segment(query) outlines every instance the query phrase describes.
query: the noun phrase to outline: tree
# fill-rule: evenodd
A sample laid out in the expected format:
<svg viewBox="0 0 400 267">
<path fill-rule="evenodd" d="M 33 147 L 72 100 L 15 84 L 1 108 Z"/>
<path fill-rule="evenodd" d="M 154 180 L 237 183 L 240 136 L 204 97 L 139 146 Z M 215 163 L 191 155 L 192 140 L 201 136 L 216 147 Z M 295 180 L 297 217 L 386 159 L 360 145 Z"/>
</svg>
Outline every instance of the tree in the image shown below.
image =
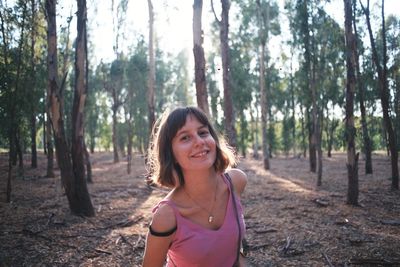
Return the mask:
<svg viewBox="0 0 400 267">
<path fill-rule="evenodd" d="M 354 96 L 356 89 L 356 78 L 355 74 L 356 64 L 356 42 L 352 26 L 353 19 L 352 4 L 352 0 L 344 0 L 345 18 L 345 28 L 346 50 L 346 63 L 347 71 L 346 94 L 346 115 L 345 119 L 346 127 L 347 151 L 347 161 L 348 183 L 347 203 L 353 205 L 358 205 L 358 154 L 355 153 L 355 135 L 356 133 L 354 123 Z"/>
<path fill-rule="evenodd" d="M 387 77 L 387 54 L 385 25 L 384 8 L 384 0 L 382 0 L 381 14 L 382 16 L 382 43 L 383 41 L 382 50 L 382 61 L 380 61 L 371 26 L 369 12 L 369 0 L 367 2 L 367 7 L 365 7 L 360 0 L 360 3 L 365 16 L 368 28 L 369 37 L 371 45 L 372 53 L 372 58 L 375 64 L 378 77 L 378 85 L 380 96 L 382 108 L 383 117 L 387 134 L 388 134 L 388 140 L 391 157 L 392 181 L 391 188 L 395 190 L 399 190 L 399 181 L 398 158 L 398 154 L 396 142 L 396 137 L 391 120 L 389 113 L 389 97 Z"/>
<path fill-rule="evenodd" d="M 203 41 L 202 18 L 201 19 L 202 13 L 203 0 L 194 0 L 193 9 L 193 49 L 195 68 L 195 81 L 196 89 L 197 105 L 206 113 L 209 118 L 210 115 L 208 101 L 208 96 L 206 84 L 206 78 L 205 74 L 206 72 L 205 59 L 203 46 Z"/>
<path fill-rule="evenodd" d="M 230 64 L 229 36 L 229 18 L 230 0 L 221 0 L 222 9 L 221 14 L 221 20 L 218 19 L 214 9 L 213 0 L 212 2 L 212 6 L 216 21 L 218 23 L 220 30 L 220 44 L 222 65 L 223 75 L 224 100 L 223 102 L 225 122 L 224 126 L 225 128 L 225 132 L 227 135 L 229 144 L 233 147 L 236 147 L 237 143 L 236 136 L 235 121 L 233 105 L 231 89 Z"/>
<path fill-rule="evenodd" d="M 83 129 L 81 126 L 83 122 L 83 109 L 85 98 L 82 94 L 84 88 L 80 87 L 76 87 L 76 97 L 74 103 L 74 118 L 77 118 L 73 122 L 74 128 L 73 135 L 74 145 L 72 159 L 66 139 L 64 126 L 63 105 L 63 100 L 61 92 L 63 86 L 63 82 L 59 85 L 58 76 L 56 10 L 56 0 L 46 0 L 45 6 L 47 15 L 48 29 L 47 33 L 48 47 L 48 81 L 50 106 L 50 118 L 52 125 L 56 149 L 57 160 L 61 174 L 61 178 L 69 203 L 72 213 L 79 215 L 90 216 L 94 216 L 94 210 L 87 189 L 85 180 L 83 176 L 83 153 L 79 152 L 83 145 Z M 78 0 L 78 13 L 77 11 L 78 21 L 77 26 L 78 30 L 77 55 L 76 62 L 77 74 L 76 72 L 77 81 L 84 85 L 86 77 L 86 69 L 80 67 L 84 67 L 86 56 L 83 51 L 86 49 L 86 14 L 86 0 Z M 75 155 L 78 153 L 82 155 Z"/>
<path fill-rule="evenodd" d="M 259 32 L 260 52 L 259 56 L 260 74 L 259 79 L 260 85 L 261 103 L 261 117 L 262 139 L 262 143 L 263 159 L 264 169 L 269 170 L 270 168 L 269 158 L 270 156 L 270 152 L 268 148 L 267 123 L 268 108 L 267 95 L 265 84 L 265 47 L 268 42 L 268 38 L 270 19 L 269 3 L 267 4 L 265 9 L 261 5 L 260 0 L 257 0 L 258 9 L 259 15 Z"/>
<path fill-rule="evenodd" d="M 154 41 L 154 12 L 152 2 L 151 0 L 148 0 L 149 16 L 149 43 L 148 52 L 149 61 L 148 84 L 147 98 L 148 112 L 148 121 L 149 131 L 150 133 L 155 122 L 155 102 L 154 98 L 155 86 L 155 64 Z"/>
<path fill-rule="evenodd" d="M 313 103 L 311 98 L 309 97 L 313 95 L 313 90 L 315 90 L 315 85 L 312 84 L 312 45 L 310 33 L 310 26 L 309 1 L 305 0 L 298 0 L 294 7 L 290 1 L 286 6 L 290 11 L 294 12 L 294 16 L 290 20 L 290 27 L 296 44 L 302 47 L 304 58 L 301 64 L 302 72 L 301 74 L 302 82 L 301 86 L 306 88 L 303 102 L 304 102 L 306 112 L 305 116 L 307 120 L 306 123 L 308 131 L 309 161 L 311 172 L 316 172 L 317 163 L 316 146 L 316 119 L 317 111 L 312 107 L 312 117 L 310 120 L 310 107 Z"/>
<path fill-rule="evenodd" d="M 36 17 L 36 4 L 35 0 L 31 0 L 31 44 L 30 48 L 31 54 L 31 63 L 30 67 L 31 73 L 31 85 L 32 89 L 29 93 L 32 99 L 34 95 L 34 91 L 36 90 L 36 77 L 35 79 L 36 71 L 36 59 L 35 50 L 37 34 L 36 23 L 37 18 Z M 31 110 L 30 114 L 31 142 L 31 168 L 37 168 L 37 156 L 36 133 L 36 115 L 37 113 L 35 109 L 36 103 L 31 103 L 30 106 Z"/>
<path fill-rule="evenodd" d="M 368 131 L 367 118 L 365 103 L 364 90 L 364 83 L 361 77 L 359 60 L 358 45 L 357 46 L 358 37 L 356 21 L 356 8 L 357 0 L 353 0 L 353 19 L 354 37 L 356 44 L 356 49 L 354 50 L 355 56 L 356 79 L 356 83 L 358 88 L 359 106 L 360 104 L 361 120 L 364 152 L 365 154 L 365 174 L 373 174 L 372 164 L 372 160 L 371 155 L 372 151 L 371 142 Z"/>
</svg>

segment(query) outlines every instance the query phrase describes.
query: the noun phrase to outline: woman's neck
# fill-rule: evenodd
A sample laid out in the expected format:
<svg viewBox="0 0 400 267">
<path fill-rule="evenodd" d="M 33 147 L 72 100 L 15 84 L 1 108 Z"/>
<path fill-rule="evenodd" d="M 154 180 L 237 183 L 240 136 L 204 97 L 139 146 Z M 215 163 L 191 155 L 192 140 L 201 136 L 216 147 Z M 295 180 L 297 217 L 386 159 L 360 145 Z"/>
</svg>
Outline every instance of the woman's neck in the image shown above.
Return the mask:
<svg viewBox="0 0 400 267">
<path fill-rule="evenodd" d="M 214 193 L 216 185 L 218 181 L 218 175 L 213 167 L 212 169 L 204 171 L 197 171 L 199 170 L 189 172 L 185 172 L 184 175 L 185 183 L 184 188 L 191 196 L 196 197 L 202 196 L 202 198 L 210 193 Z"/>
</svg>

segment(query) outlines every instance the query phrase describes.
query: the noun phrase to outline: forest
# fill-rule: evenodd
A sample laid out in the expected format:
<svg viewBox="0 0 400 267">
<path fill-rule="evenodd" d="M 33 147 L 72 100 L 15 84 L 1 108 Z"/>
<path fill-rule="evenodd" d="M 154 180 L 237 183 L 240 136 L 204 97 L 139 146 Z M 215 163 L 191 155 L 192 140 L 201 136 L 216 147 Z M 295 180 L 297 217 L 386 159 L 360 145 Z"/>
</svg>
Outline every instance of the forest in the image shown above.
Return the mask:
<svg viewBox="0 0 400 267">
<path fill-rule="evenodd" d="M 387 9 L 388 0 L 244 0 L 142 1 L 114 0 L 107 3 L 112 33 L 102 38 L 112 40 L 112 59 L 103 58 L 94 52 L 101 45 L 93 35 L 102 34 L 95 22 L 99 15 L 96 1 L 16 0 L 0 0 L 0 195 L 1 231 L 6 234 L 0 238 L 0 266 L 140 266 L 151 208 L 166 194 L 166 190 L 146 183 L 146 157 L 152 126 L 164 112 L 179 106 L 198 106 L 207 114 L 221 134 L 225 136 L 241 160 L 239 165 L 249 176 L 248 190 L 243 199 L 249 235 L 249 266 L 400 266 L 400 221 L 398 153 L 400 147 L 400 13 Z M 181 12 L 181 5 L 190 6 L 190 20 L 182 22 L 191 25 L 191 47 L 172 52 L 165 47 L 161 26 L 171 10 Z M 129 13 L 137 5 L 145 6 L 145 31 L 128 31 L 128 19 L 140 19 Z M 270 217 L 263 213 L 263 209 L 271 209 Z M 300 229 L 296 235 L 295 224 Z"/>
</svg>

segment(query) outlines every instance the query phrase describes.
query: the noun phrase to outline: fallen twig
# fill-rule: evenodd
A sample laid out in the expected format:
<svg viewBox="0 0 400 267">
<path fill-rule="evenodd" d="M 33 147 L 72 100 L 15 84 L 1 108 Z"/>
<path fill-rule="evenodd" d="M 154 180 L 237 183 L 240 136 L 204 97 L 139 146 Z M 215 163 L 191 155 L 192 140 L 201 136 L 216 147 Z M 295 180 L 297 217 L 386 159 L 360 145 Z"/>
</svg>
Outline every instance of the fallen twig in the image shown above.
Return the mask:
<svg viewBox="0 0 400 267">
<path fill-rule="evenodd" d="M 381 224 L 395 226 L 400 226 L 400 221 L 392 220 L 381 220 L 381 222 L 380 220 Z"/>
<path fill-rule="evenodd" d="M 322 252 L 322 254 L 325 260 L 329 267 L 334 267 L 334 266 L 325 252 Z"/>
<path fill-rule="evenodd" d="M 255 230 L 255 233 L 261 234 L 266 233 L 278 232 L 277 231 L 276 229 L 264 229 L 262 230 Z"/>
<path fill-rule="evenodd" d="M 107 251 L 102 249 L 97 249 L 96 247 L 95 251 L 99 253 L 104 253 L 105 254 L 112 255 L 112 252 Z"/>
<path fill-rule="evenodd" d="M 291 241 L 292 241 L 290 236 L 289 235 L 286 239 L 286 243 L 284 247 L 283 246 L 282 251 L 285 255 L 287 253 L 290 248 L 290 247 L 292 243 Z"/>
<path fill-rule="evenodd" d="M 317 198 L 313 200 L 317 205 L 321 207 L 325 207 L 329 206 L 329 201 L 325 199 L 323 199 Z"/>
<path fill-rule="evenodd" d="M 351 264 L 358 265 L 366 265 L 371 264 L 375 265 L 392 266 L 399 266 L 400 262 L 398 261 L 396 261 L 396 262 L 385 259 L 367 258 L 352 258 L 354 259 L 350 259 L 349 263 Z"/>
</svg>

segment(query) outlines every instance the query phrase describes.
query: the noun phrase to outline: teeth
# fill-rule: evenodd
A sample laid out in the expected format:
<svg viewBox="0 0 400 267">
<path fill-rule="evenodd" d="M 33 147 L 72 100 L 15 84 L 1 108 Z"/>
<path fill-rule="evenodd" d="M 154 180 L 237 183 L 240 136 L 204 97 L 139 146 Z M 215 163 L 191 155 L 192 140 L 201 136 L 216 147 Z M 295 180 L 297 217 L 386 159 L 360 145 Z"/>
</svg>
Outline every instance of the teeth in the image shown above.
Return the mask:
<svg viewBox="0 0 400 267">
<path fill-rule="evenodd" d="M 194 155 L 194 157 L 201 157 L 207 154 L 207 151 L 205 151 Z"/>
</svg>

